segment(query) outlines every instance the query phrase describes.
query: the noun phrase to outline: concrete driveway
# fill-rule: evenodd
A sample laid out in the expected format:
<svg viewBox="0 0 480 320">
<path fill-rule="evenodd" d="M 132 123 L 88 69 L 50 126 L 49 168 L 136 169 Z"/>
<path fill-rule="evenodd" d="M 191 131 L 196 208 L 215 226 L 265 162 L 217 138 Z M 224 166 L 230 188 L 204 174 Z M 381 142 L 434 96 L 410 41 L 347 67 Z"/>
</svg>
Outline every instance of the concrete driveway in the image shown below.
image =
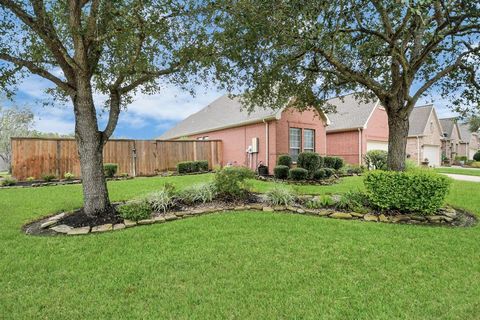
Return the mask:
<svg viewBox="0 0 480 320">
<path fill-rule="evenodd" d="M 465 181 L 474 182 L 479 182 L 480 184 L 480 176 L 474 176 L 455 174 L 451 174 L 441 173 L 455 180 Z"/>
</svg>

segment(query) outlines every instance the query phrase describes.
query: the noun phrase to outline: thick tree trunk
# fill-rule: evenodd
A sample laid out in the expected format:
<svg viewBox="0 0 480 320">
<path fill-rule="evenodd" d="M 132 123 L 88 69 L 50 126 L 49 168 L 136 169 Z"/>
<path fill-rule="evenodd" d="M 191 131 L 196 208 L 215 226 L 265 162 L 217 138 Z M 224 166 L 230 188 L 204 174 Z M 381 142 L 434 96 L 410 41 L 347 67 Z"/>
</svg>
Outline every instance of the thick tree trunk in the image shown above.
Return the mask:
<svg viewBox="0 0 480 320">
<path fill-rule="evenodd" d="M 387 168 L 394 171 L 401 171 L 405 170 L 406 151 L 406 147 L 409 128 L 409 113 L 405 110 L 398 110 L 398 108 L 392 107 L 392 109 L 387 108 L 389 131 L 389 138 Z"/>
<path fill-rule="evenodd" d="M 84 201 L 84 209 L 86 214 L 92 216 L 104 214 L 110 209 L 110 203 L 103 168 L 103 150 L 104 142 L 102 137 L 102 133 L 98 130 L 96 111 L 94 106 L 91 87 L 88 81 L 78 81 L 78 87 L 77 94 L 73 100 L 76 120 L 75 133 L 78 149 L 80 161 Z"/>
</svg>

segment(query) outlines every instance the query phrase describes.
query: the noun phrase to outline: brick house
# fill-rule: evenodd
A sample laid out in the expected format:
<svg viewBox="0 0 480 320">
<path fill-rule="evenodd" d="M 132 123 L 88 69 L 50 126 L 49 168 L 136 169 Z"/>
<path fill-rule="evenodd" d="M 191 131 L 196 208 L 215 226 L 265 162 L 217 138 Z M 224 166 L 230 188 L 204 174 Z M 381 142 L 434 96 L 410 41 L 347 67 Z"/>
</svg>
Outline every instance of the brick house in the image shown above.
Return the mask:
<svg viewBox="0 0 480 320">
<path fill-rule="evenodd" d="M 458 154 L 460 156 L 466 156 L 468 160 L 472 160 L 474 155 L 480 148 L 480 142 L 479 133 L 470 131 L 468 124 L 463 124 L 458 124 L 459 129 L 461 138 L 459 143 Z"/>
<path fill-rule="evenodd" d="M 388 150 L 388 118 L 385 109 L 380 105 L 379 100 L 375 100 L 367 102 L 356 98 L 354 93 L 344 96 L 331 99 L 327 102 L 336 108 L 335 112 L 327 114 L 332 123 L 327 127 L 327 155 L 334 156 L 338 156 L 344 158 L 347 163 L 354 164 L 361 164 L 366 153 L 371 150 Z"/>
<path fill-rule="evenodd" d="M 406 150 L 407 158 L 412 160 L 419 164 L 428 159 L 429 166 L 441 166 L 442 134 L 442 127 L 433 105 L 426 105 L 424 106 L 415 107 L 412 111 L 409 118 L 409 130 Z"/>
<path fill-rule="evenodd" d="M 255 169 L 260 163 L 267 164 L 272 173 L 278 156 L 284 154 L 290 154 L 294 160 L 301 151 L 313 151 L 322 155 L 326 155 L 326 127 L 330 122 L 327 116 L 312 109 L 300 112 L 292 108 L 280 108 L 275 110 L 267 108 L 257 108 L 250 113 L 245 110 L 239 98 L 230 98 L 227 94 L 219 98 L 196 113 L 191 115 L 163 134 L 158 138 L 164 140 L 180 139 L 184 138 L 198 140 L 217 139 L 223 141 L 223 166 L 228 164 L 245 166 Z"/>
<path fill-rule="evenodd" d="M 446 157 L 450 162 L 454 161 L 456 156 L 459 155 L 459 150 L 461 139 L 461 135 L 459 127 L 456 118 L 444 118 L 439 120 L 441 124 L 443 129 L 442 150 L 442 155 Z"/>
</svg>

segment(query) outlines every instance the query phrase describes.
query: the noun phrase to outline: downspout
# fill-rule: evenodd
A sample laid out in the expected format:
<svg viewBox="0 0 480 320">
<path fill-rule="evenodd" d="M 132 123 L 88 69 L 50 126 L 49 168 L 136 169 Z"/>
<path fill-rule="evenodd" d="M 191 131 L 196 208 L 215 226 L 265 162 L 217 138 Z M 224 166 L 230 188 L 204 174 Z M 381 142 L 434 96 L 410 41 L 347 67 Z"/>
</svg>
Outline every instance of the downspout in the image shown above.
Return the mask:
<svg viewBox="0 0 480 320">
<path fill-rule="evenodd" d="M 359 165 L 362 165 L 362 148 L 363 150 L 362 145 L 362 129 L 360 128 L 358 128 L 358 131 L 359 135 L 358 133 L 359 139 L 358 143 L 359 145 Z"/>
<path fill-rule="evenodd" d="M 269 164 L 269 123 L 264 118 L 263 121 L 265 124 L 265 134 L 266 138 L 265 147 L 266 154 L 265 157 L 266 164 L 265 164 L 268 168 Z"/>
<path fill-rule="evenodd" d="M 418 134 L 416 137 L 417 141 L 417 165 L 420 165 L 420 142 Z"/>
</svg>

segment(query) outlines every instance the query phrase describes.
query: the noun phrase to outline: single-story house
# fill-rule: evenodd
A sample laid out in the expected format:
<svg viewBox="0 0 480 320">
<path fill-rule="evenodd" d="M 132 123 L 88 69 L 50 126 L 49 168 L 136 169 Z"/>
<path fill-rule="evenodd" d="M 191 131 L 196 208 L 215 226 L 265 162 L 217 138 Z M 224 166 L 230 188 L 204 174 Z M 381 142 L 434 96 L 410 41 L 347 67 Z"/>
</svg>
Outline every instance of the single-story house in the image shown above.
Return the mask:
<svg viewBox="0 0 480 320">
<path fill-rule="evenodd" d="M 468 124 L 463 123 L 458 125 L 460 131 L 461 139 L 459 144 L 458 155 L 467 157 L 467 159 L 472 160 L 474 155 L 480 148 L 480 142 L 479 133 L 470 131 Z"/>
<path fill-rule="evenodd" d="M 335 112 L 327 114 L 331 122 L 327 129 L 327 155 L 334 156 L 338 156 L 344 158 L 347 163 L 354 164 L 361 164 L 366 153 L 371 150 L 388 150 L 388 118 L 385 110 L 380 104 L 378 99 L 366 102 L 356 98 L 354 93 L 340 97 L 331 99 L 327 102 L 336 107 Z"/>
<path fill-rule="evenodd" d="M 444 118 L 439 120 L 443 129 L 442 154 L 446 159 L 450 160 L 450 162 L 454 161 L 459 152 L 459 147 L 461 139 L 460 129 L 459 129 L 456 118 Z"/>
<path fill-rule="evenodd" d="M 428 159 L 429 166 L 441 166 L 442 127 L 433 105 L 426 105 L 413 108 L 409 118 L 409 130 L 406 150 L 407 158 L 413 160 L 419 164 Z"/>
<path fill-rule="evenodd" d="M 215 139 L 223 141 L 223 165 L 242 165 L 254 169 L 260 164 L 267 164 L 271 173 L 276 164 L 278 155 L 290 154 L 294 160 L 301 151 L 313 151 L 322 155 L 326 155 L 326 128 L 330 121 L 323 112 L 318 113 L 314 108 L 301 112 L 293 108 L 282 107 L 277 109 L 263 108 L 259 107 L 249 113 L 244 107 L 238 97 L 232 98 L 227 95 L 223 95 L 199 111 L 191 115 L 163 134 L 158 138 L 164 140 L 183 139 L 181 138 L 200 140 Z"/>
</svg>

